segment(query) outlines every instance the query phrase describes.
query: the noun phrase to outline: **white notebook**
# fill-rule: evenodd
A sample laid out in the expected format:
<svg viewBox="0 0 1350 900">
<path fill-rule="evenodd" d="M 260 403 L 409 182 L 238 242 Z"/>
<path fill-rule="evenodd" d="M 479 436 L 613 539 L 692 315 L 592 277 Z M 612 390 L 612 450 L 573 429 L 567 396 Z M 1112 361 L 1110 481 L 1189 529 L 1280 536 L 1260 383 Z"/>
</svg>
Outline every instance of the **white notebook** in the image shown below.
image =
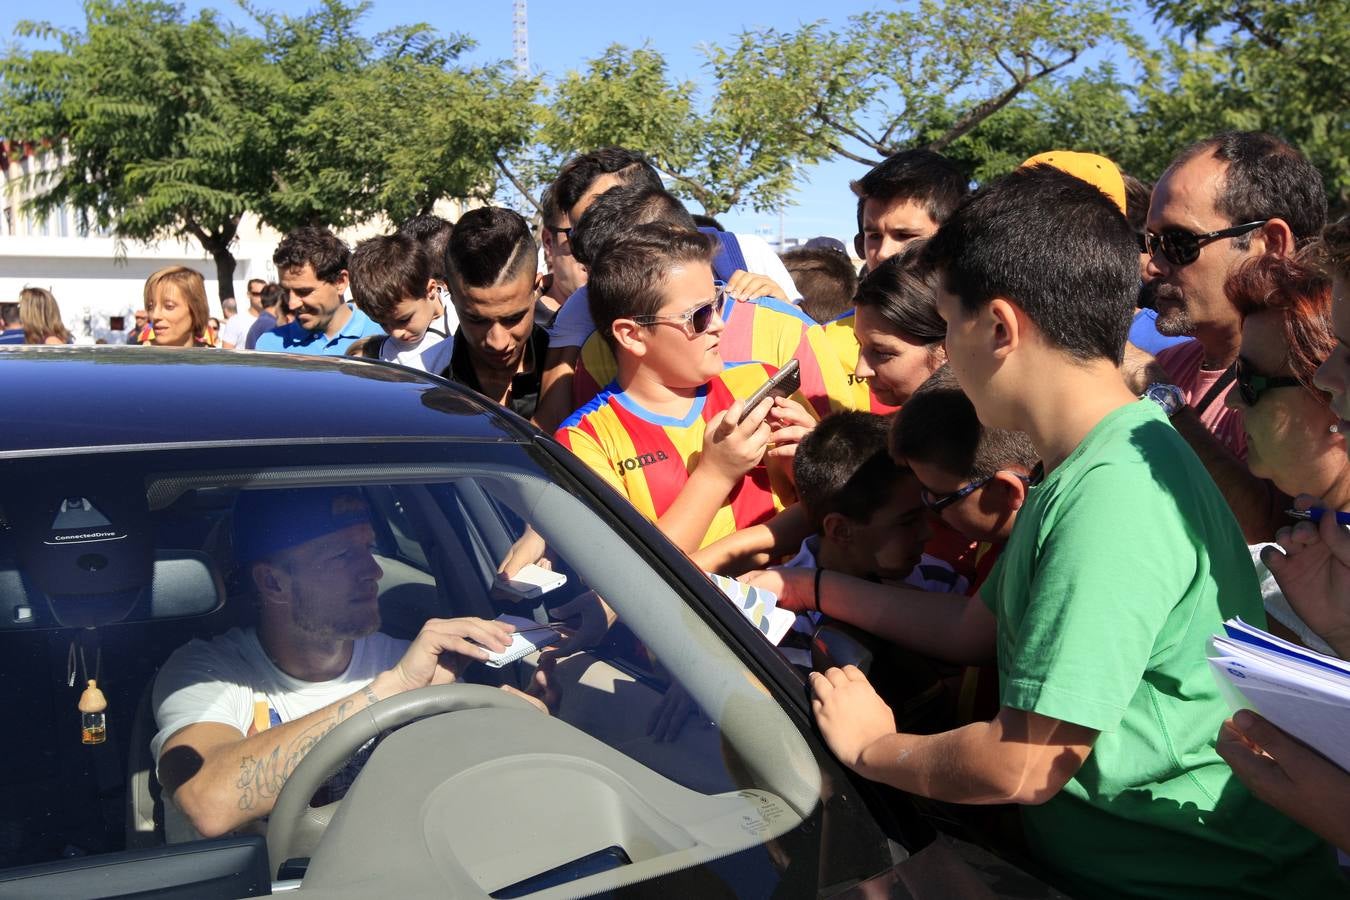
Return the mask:
<svg viewBox="0 0 1350 900">
<path fill-rule="evenodd" d="M 485 664 L 491 667 L 498 668 L 516 661 L 535 652 L 558 642 L 562 637 L 561 633 L 551 626 L 541 625 L 532 620 L 503 613 L 495 620 L 513 625 L 517 630 L 512 636 L 512 641 L 505 651 L 499 653 L 490 651 Z"/>
<path fill-rule="evenodd" d="M 1224 634 L 1211 637 L 1208 658 L 1222 690 L 1233 709 L 1249 707 L 1286 732 L 1309 745 L 1340 766 L 1350 771 L 1350 662 L 1298 646 L 1236 619 L 1230 619 L 1224 625 Z"/>
</svg>

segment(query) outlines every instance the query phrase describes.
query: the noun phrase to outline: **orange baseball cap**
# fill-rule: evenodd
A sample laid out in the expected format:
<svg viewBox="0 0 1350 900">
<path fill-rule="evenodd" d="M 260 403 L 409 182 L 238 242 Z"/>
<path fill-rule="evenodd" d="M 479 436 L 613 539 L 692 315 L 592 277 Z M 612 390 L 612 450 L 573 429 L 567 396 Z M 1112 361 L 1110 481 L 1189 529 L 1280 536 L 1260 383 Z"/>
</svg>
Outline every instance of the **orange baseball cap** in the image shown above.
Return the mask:
<svg viewBox="0 0 1350 900">
<path fill-rule="evenodd" d="M 1051 166 L 1089 183 L 1096 187 L 1117 205 L 1122 214 L 1126 214 L 1126 193 L 1123 179 L 1117 166 L 1108 158 L 1095 154 L 1074 151 L 1054 150 L 1035 155 L 1025 161 L 1019 168 L 1029 167 L 1042 164 Z"/>
</svg>

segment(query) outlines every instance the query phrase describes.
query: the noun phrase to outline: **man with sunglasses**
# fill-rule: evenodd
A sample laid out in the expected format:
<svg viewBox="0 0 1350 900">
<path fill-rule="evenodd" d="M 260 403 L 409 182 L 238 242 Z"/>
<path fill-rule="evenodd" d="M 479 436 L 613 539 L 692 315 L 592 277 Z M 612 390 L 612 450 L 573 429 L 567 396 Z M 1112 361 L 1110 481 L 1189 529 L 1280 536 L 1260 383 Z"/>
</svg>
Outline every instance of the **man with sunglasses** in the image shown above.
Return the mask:
<svg viewBox="0 0 1350 900">
<path fill-rule="evenodd" d="M 764 400 L 742 419 L 743 401 L 773 374 L 773 367 L 758 363 L 727 365 L 720 352 L 726 294 L 713 283 L 713 243 L 700 232 L 653 222 L 639 226 L 612 242 L 590 269 L 588 300 L 597 329 L 611 344 L 618 366 L 617 380 L 562 423 L 556 437 L 689 554 L 737 530 L 764 522 L 793 498 L 779 457 L 791 446 L 768 451 L 776 436 L 770 412 L 779 401 Z M 780 428 L 777 443 L 786 444 L 795 436 Z"/>
<path fill-rule="evenodd" d="M 1184 149 L 1154 187 L 1144 237 L 1148 257 L 1144 288 L 1156 306 L 1158 332 L 1170 336 L 1187 335 L 1195 339 L 1160 352 L 1153 366 L 1146 354 L 1130 352 L 1125 368 L 1130 386 L 1159 402 L 1220 487 L 1250 541 L 1268 540 L 1280 523 L 1285 501 L 1269 484 L 1250 475 L 1244 463 L 1246 451 L 1241 408 L 1229 408 L 1224 401 L 1234 382 L 1234 368 L 1241 336 L 1241 317 L 1225 293 L 1226 279 L 1245 261 L 1267 253 L 1286 255 L 1320 232 L 1326 216 L 1326 198 L 1319 173 L 1297 149 L 1270 134 L 1230 131 Z"/>
</svg>

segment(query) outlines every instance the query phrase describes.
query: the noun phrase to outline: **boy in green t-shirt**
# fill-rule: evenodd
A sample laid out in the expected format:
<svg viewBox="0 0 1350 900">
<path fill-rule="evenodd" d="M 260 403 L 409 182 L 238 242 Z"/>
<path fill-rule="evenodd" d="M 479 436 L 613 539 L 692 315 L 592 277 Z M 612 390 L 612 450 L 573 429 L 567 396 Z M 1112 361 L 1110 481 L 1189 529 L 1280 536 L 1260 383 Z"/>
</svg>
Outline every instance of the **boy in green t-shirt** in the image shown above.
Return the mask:
<svg viewBox="0 0 1350 900">
<path fill-rule="evenodd" d="M 956 212 L 930 243 L 929 256 L 942 275 L 937 307 L 948 324 L 947 359 L 986 426 L 1027 431 L 1044 464 L 1045 480 L 1031 491 L 1000 559 L 978 597 L 938 622 L 917 611 L 911 619 L 915 645 L 925 631 L 946 649 L 975 657 L 996 650 L 1002 703 L 994 719 L 933 736 L 895 733 L 893 716 L 857 668 L 811 675 L 816 716 L 831 750 L 858 773 L 917 794 L 959 803 L 1022 803 L 1028 843 L 1060 884 L 1076 896 L 1188 897 L 1335 896 L 1345 891 L 1326 845 L 1247 793 L 1214 751 L 1214 734 L 1228 713 L 1206 664 L 1206 640 L 1229 616 L 1264 621 L 1256 579 L 1240 530 L 1209 475 L 1154 402 L 1133 397 L 1118 372 L 1138 281 L 1137 242 L 1119 209 L 1096 188 L 1056 169 L 1039 166 L 1018 171 L 985 189 Z M 852 601 L 827 577 L 818 604 L 829 614 Z"/>
</svg>

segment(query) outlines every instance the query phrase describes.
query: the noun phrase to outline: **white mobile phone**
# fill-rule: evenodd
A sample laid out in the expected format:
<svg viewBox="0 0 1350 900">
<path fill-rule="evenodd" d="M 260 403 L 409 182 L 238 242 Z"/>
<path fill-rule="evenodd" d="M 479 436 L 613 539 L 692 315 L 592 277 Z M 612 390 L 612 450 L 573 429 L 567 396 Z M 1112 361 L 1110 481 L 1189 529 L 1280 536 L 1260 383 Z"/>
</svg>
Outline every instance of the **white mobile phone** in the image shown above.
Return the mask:
<svg viewBox="0 0 1350 900">
<path fill-rule="evenodd" d="M 494 586 L 495 590 L 505 593 L 518 600 L 527 600 L 537 598 L 564 585 L 568 579 L 565 574 L 553 571 L 532 563 L 525 566 L 511 579 L 498 581 Z"/>
</svg>

